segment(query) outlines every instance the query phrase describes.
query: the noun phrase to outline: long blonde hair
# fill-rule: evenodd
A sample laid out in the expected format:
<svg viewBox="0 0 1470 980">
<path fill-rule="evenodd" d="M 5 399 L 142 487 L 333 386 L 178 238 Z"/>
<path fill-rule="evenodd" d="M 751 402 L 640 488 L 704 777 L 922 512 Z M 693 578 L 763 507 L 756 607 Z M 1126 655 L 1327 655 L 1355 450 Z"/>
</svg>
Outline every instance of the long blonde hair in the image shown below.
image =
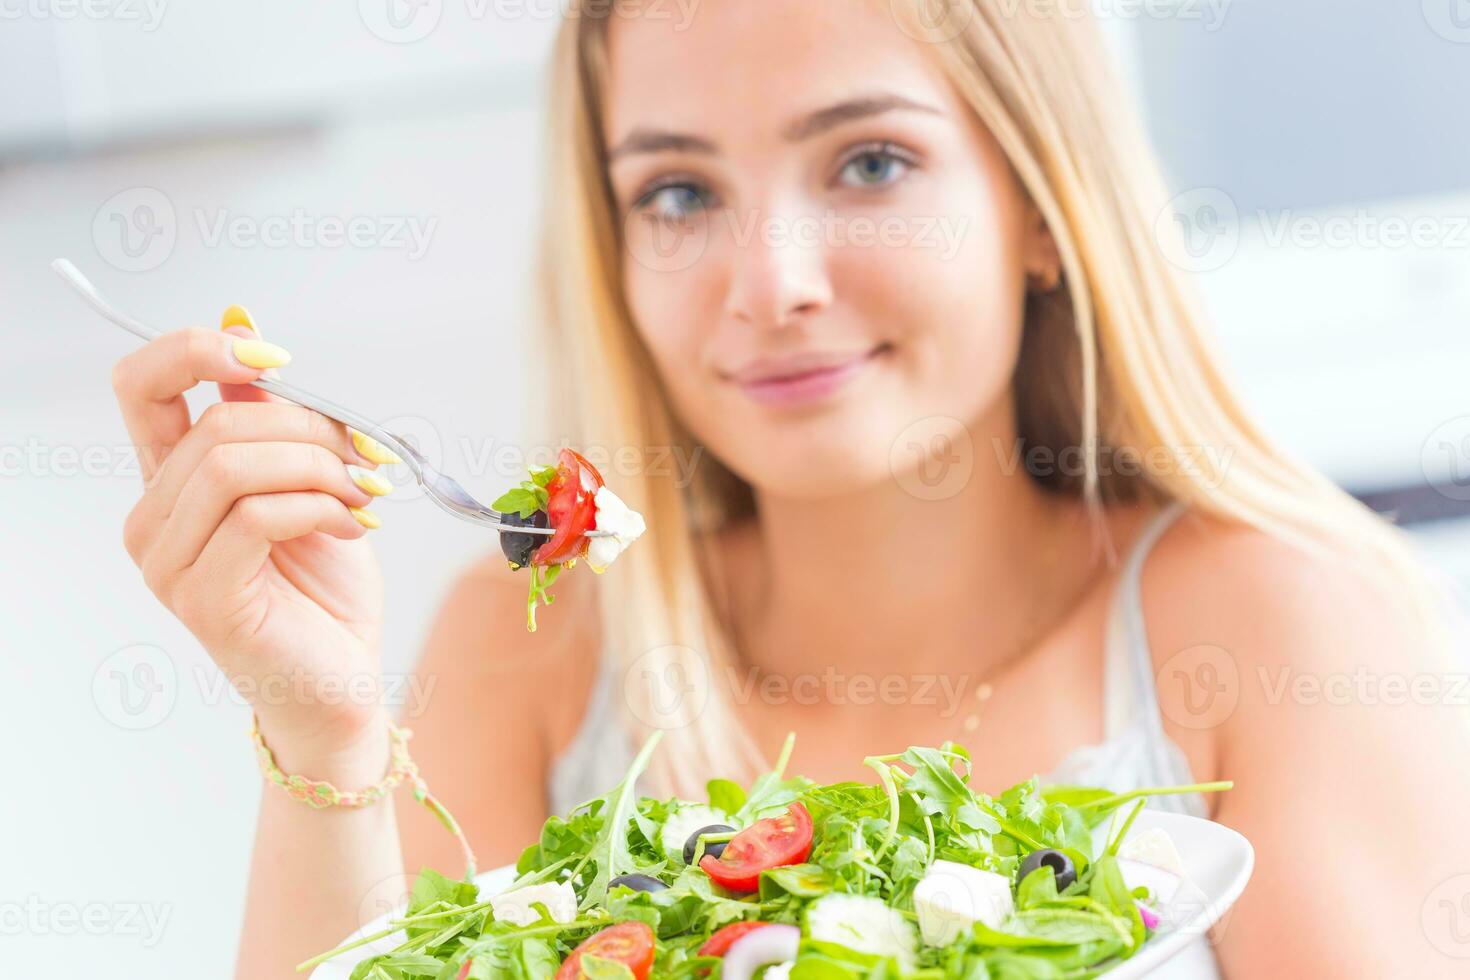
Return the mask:
<svg viewBox="0 0 1470 980">
<path fill-rule="evenodd" d="M 1094 507 L 1125 500 L 1179 501 L 1199 513 L 1251 526 L 1304 546 L 1345 548 L 1407 581 L 1419 572 L 1400 534 L 1316 472 L 1281 453 L 1250 421 L 1224 379 L 1185 276 L 1161 251 L 1154 224 L 1168 197 L 1137 123 L 1122 99 L 1096 25 L 1086 18 L 975 0 L 949 0 L 937 14 L 934 0 L 877 0 L 890 6 L 897 28 L 929 45 L 959 92 L 1000 145 L 1055 238 L 1063 273 L 1061 288 L 1031 298 L 1014 386 L 1021 437 L 1027 445 L 1082 448 L 1085 474 L 1052 489 L 1080 495 Z M 623 237 L 607 178 L 600 98 L 607 78 L 607 5 L 573 0 L 556 43 L 551 80 L 542 300 L 559 369 L 568 370 L 579 439 L 590 445 L 695 451 L 694 440 L 676 418 L 632 322 L 622 290 Z M 711 526 L 750 512 L 751 489 L 708 455 L 686 487 L 664 472 L 617 487 L 648 519 L 648 534 L 601 583 L 604 654 L 618 657 L 629 729 L 666 728 L 679 748 L 660 752 L 653 775 L 668 792 L 695 793 L 711 775 L 743 776 L 761 763 L 718 679 L 731 654 L 704 543 Z M 1100 466 L 1101 458 L 1138 461 L 1158 446 L 1173 454 L 1204 446 L 1230 450 L 1198 455 L 1189 466 Z"/>
</svg>

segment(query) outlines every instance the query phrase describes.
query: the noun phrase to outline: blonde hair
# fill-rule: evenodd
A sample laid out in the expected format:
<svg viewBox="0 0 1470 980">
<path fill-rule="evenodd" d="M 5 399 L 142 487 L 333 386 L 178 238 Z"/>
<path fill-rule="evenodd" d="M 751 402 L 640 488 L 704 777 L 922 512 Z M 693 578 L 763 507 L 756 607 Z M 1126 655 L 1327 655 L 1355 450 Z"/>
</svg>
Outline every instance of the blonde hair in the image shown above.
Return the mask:
<svg viewBox="0 0 1470 980">
<path fill-rule="evenodd" d="M 1253 527 L 1306 547 L 1344 547 L 1408 581 L 1421 573 L 1398 532 L 1317 473 L 1280 452 L 1254 427 L 1223 378 L 1186 279 L 1161 251 L 1153 227 L 1168 198 L 1136 121 L 1125 107 L 1095 24 L 1086 18 L 1028 12 L 1028 5 L 949 0 L 939 18 L 930 0 L 885 0 L 902 32 L 929 45 L 956 88 L 1000 145 L 1055 238 L 1063 274 L 1060 289 L 1031 298 L 1015 383 L 1019 432 L 1026 444 L 1084 449 L 1085 476 L 1052 488 L 1080 495 L 1096 508 L 1123 500 L 1177 501 L 1200 513 Z M 606 13 L 596 0 L 573 0 L 556 44 L 552 69 L 542 299 L 559 367 L 568 369 L 578 417 L 575 432 L 588 445 L 695 448 L 693 439 L 676 418 L 632 322 L 621 288 L 623 241 L 606 172 L 600 98 L 607 78 Z M 715 678 L 731 656 L 704 543 L 710 526 L 750 511 L 751 489 L 708 456 L 687 488 L 662 475 L 618 487 L 648 519 L 648 534 L 601 583 L 604 650 L 620 659 L 630 728 L 664 728 L 680 744 L 660 753 L 654 775 L 668 792 L 697 793 L 712 775 L 741 776 L 761 763 Z M 1154 448 L 1229 447 L 1230 455 L 1202 454 L 1193 466 L 1101 470 L 1101 457 L 1140 460 Z M 1424 592 L 1412 584 L 1404 589 L 1415 602 Z"/>
</svg>

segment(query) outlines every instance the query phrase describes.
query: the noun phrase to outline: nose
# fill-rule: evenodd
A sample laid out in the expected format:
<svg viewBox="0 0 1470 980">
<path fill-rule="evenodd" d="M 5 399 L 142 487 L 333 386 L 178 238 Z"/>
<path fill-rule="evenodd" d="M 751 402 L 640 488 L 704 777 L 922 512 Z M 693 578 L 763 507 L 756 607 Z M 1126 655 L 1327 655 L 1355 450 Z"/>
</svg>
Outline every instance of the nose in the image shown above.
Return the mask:
<svg viewBox="0 0 1470 980">
<path fill-rule="evenodd" d="M 826 266 L 827 253 L 819 221 L 785 214 L 779 217 L 758 215 L 747 219 L 747 240 L 737 244 L 727 296 L 726 313 L 737 320 L 759 329 L 776 330 L 788 327 L 832 304 L 832 288 Z"/>
</svg>

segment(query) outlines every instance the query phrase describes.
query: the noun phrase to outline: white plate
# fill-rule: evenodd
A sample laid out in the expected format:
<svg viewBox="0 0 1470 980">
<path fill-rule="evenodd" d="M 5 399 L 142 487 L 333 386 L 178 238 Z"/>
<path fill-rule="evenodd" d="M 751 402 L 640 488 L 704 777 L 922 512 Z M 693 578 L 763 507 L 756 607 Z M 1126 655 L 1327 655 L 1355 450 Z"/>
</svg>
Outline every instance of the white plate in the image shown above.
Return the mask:
<svg viewBox="0 0 1470 980">
<path fill-rule="evenodd" d="M 1104 974 L 1110 980 L 1130 980 L 1146 976 L 1159 980 L 1171 974 L 1199 976 L 1199 971 L 1191 968 L 1208 960 L 1210 953 L 1201 938 L 1206 929 L 1220 919 L 1244 890 L 1253 866 L 1253 849 L 1243 836 L 1217 823 L 1183 815 L 1145 809 L 1134 822 L 1130 837 L 1155 827 L 1166 830 L 1177 846 L 1194 889 L 1178 898 L 1172 909 L 1167 909 L 1163 926 L 1134 957 Z M 399 933 L 347 953 L 316 968 L 310 980 L 348 980 L 354 965 L 374 954 L 390 951 L 404 939 Z M 482 873 L 475 879 L 483 895 L 494 895 L 513 880 L 513 868 L 504 867 Z M 384 914 L 342 942 L 348 942 L 383 929 L 390 917 Z"/>
</svg>

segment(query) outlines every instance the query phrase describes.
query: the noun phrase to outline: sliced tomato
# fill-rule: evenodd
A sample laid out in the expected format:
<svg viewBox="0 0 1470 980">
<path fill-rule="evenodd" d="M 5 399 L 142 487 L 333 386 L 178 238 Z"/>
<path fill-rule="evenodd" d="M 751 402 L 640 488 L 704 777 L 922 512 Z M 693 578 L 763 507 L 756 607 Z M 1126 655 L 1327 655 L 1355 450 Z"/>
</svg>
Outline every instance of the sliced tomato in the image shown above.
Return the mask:
<svg viewBox="0 0 1470 980">
<path fill-rule="evenodd" d="M 717 930 L 698 950 L 698 955 L 705 956 L 723 957 L 734 942 L 749 933 L 772 924 L 760 921 L 743 921 L 726 925 Z"/>
<path fill-rule="evenodd" d="M 808 859 L 812 845 L 813 827 L 810 815 L 802 803 L 792 803 L 784 815 L 760 820 L 741 831 L 729 841 L 719 859 L 706 855 L 701 859 L 700 866 L 712 879 L 731 891 L 746 893 L 757 891 L 760 873 L 771 868 L 803 863 Z"/>
<path fill-rule="evenodd" d="M 568 448 L 559 453 L 557 474 L 546 487 L 548 494 L 547 516 L 549 525 L 556 532 L 532 555 L 532 564 L 539 565 L 559 564 L 579 557 L 585 553 L 587 546 L 586 532 L 595 528 L 595 493 L 604 484 L 601 475 L 584 457 Z"/>
<path fill-rule="evenodd" d="M 456 975 L 456 980 L 466 980 L 473 966 L 473 958 L 467 958 Z"/>
<path fill-rule="evenodd" d="M 655 938 L 651 927 L 640 921 L 629 921 L 608 927 L 595 934 L 576 947 L 557 971 L 555 980 L 580 980 L 584 975 L 581 966 L 583 956 L 591 956 L 620 963 L 628 968 L 637 980 L 646 980 L 653 963 L 655 951 Z"/>
</svg>

